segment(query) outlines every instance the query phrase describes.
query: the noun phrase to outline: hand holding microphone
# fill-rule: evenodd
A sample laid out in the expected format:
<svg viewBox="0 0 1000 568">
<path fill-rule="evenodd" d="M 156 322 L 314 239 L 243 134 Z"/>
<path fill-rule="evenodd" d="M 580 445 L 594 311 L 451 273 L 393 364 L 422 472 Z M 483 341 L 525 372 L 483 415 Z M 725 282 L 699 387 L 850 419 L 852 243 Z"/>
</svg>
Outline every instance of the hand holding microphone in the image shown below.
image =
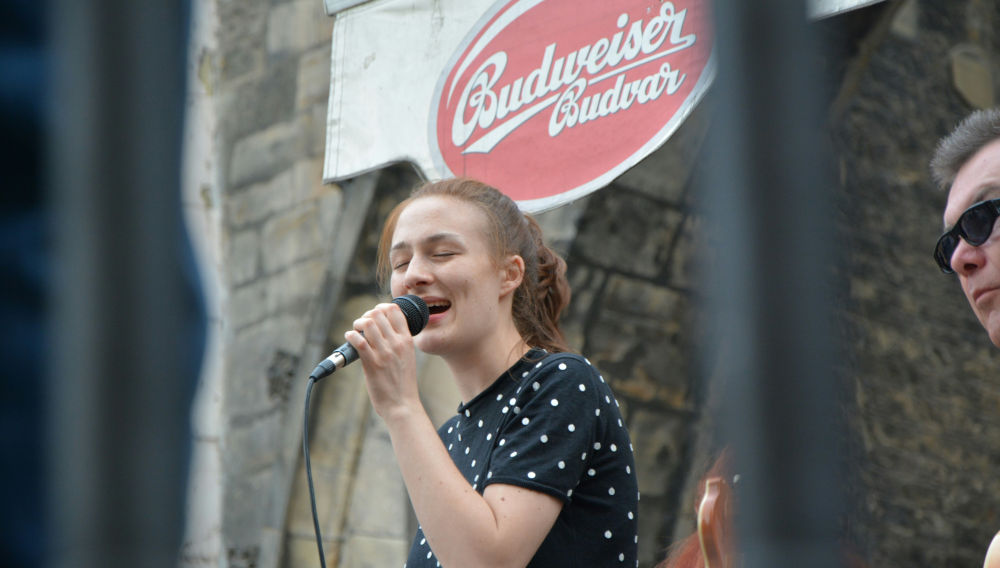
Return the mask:
<svg viewBox="0 0 1000 568">
<path fill-rule="evenodd" d="M 394 298 L 391 302 L 399 307 L 406 319 L 407 325 L 411 335 L 417 335 L 426 325 L 429 318 L 429 310 L 425 302 L 419 297 L 415 295 L 406 295 Z M 310 375 L 310 379 L 318 380 L 331 374 L 340 368 L 345 366 L 358 359 L 358 353 L 351 344 L 346 342 L 331 353 L 328 357 L 319 363 Z"/>
</svg>

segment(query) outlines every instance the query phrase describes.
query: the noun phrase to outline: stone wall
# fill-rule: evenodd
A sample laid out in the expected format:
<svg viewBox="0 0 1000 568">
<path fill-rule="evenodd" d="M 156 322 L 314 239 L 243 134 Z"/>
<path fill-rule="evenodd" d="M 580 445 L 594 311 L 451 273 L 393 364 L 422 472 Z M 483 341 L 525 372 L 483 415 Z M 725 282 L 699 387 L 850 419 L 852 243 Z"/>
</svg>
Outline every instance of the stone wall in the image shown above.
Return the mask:
<svg viewBox="0 0 1000 568">
<path fill-rule="evenodd" d="M 932 186 L 927 164 L 936 142 L 977 104 L 997 104 L 997 100 L 977 98 L 996 91 L 1000 48 L 995 30 L 1000 23 L 1000 5 L 989 0 L 890 2 L 860 47 L 831 110 L 830 127 L 840 164 L 844 208 L 840 216 L 847 259 L 849 302 L 843 314 L 851 332 L 853 395 L 861 441 L 859 467 L 860 500 L 855 530 L 865 534 L 871 566 L 979 566 L 991 537 L 1000 527 L 1000 380 L 1000 354 L 991 344 L 969 308 L 955 278 L 940 273 L 930 255 L 940 230 L 946 194 Z M 978 66 L 969 58 L 978 51 L 984 56 Z"/>
<path fill-rule="evenodd" d="M 195 421 L 199 437 L 183 566 L 269 567 L 315 565 L 317 554 L 301 449 L 305 377 L 361 312 L 384 296 L 375 284 L 372 264 L 377 235 L 387 212 L 420 178 L 409 165 L 394 166 L 338 185 L 322 185 L 321 176 L 332 25 L 320 0 L 200 0 L 201 33 L 196 35 L 192 72 L 202 115 L 199 152 L 189 152 L 188 206 L 218 277 L 214 315 L 218 357 L 205 376 Z M 874 566 L 975 565 L 1000 522 L 997 512 L 998 419 L 997 355 L 971 314 L 955 282 L 937 273 L 928 253 L 938 232 L 944 196 L 927 179 L 926 161 L 934 142 L 988 90 L 975 70 L 976 44 L 990 56 L 988 82 L 995 87 L 997 5 L 982 0 L 890 2 L 854 13 L 851 33 L 838 37 L 838 89 L 831 97 L 830 125 L 841 173 L 843 234 L 849 295 L 843 309 L 851 356 L 844 362 L 851 395 L 845 404 L 857 441 L 849 538 Z M 669 143 L 599 193 L 538 217 L 549 239 L 566 257 L 574 296 L 563 324 L 571 343 L 599 367 L 618 393 L 636 450 L 641 497 L 640 549 L 643 566 L 652 566 L 672 539 L 691 531 L 691 487 L 712 456 L 710 390 L 698 377 L 691 349 L 698 344 L 698 215 L 694 213 L 692 180 L 710 113 L 703 104 Z M 327 565 L 346 567 L 402 565 L 415 524 L 384 428 L 371 409 L 356 365 L 316 385 L 310 416 L 310 445 Z M 421 390 L 429 412 L 437 424 L 453 413 L 459 399 L 438 360 L 421 358 Z"/>
<path fill-rule="evenodd" d="M 195 196 L 202 211 L 190 215 L 216 257 L 211 263 L 218 289 L 213 309 L 218 319 L 214 331 L 218 346 L 215 362 L 208 365 L 194 419 L 197 437 L 187 543 L 182 553 L 182 566 L 256 566 L 265 560 L 268 539 L 277 540 L 267 528 L 285 516 L 280 464 L 301 454 L 288 449 L 281 436 L 301 419 L 302 383 L 296 380 L 307 339 L 309 315 L 318 303 L 335 246 L 334 236 L 345 204 L 340 187 L 321 183 L 332 24 L 320 1 L 206 0 L 195 3 L 189 106 L 204 120 L 187 128 L 206 142 L 197 154 L 187 153 L 186 194 Z M 295 417 L 285 406 L 296 406 Z"/>
</svg>

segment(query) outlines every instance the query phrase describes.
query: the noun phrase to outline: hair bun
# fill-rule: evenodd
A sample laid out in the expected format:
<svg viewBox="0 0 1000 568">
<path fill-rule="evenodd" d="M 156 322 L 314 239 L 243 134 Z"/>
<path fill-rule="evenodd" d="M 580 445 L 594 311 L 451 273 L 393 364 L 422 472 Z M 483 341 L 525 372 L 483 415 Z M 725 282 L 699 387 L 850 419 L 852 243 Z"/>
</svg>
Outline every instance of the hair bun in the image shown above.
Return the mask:
<svg viewBox="0 0 1000 568">
<path fill-rule="evenodd" d="M 564 260 L 547 246 L 543 245 L 539 250 L 538 259 L 538 275 L 537 286 L 539 294 L 546 297 L 551 291 L 559 286 L 560 278 L 564 276 L 566 271 L 566 264 Z"/>
</svg>

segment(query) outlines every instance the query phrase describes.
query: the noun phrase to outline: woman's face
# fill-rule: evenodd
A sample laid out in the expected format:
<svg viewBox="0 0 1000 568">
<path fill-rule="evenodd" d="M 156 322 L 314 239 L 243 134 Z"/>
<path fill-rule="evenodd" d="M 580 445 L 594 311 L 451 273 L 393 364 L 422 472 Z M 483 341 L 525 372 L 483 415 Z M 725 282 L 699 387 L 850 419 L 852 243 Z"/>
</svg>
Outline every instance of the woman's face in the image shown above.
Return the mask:
<svg viewBox="0 0 1000 568">
<path fill-rule="evenodd" d="M 510 309 L 501 310 L 501 301 L 512 294 L 520 280 L 519 275 L 513 283 L 509 271 L 500 267 L 493 257 L 485 232 L 487 217 L 474 205 L 449 197 L 431 196 L 419 198 L 409 204 L 400 214 L 392 237 L 389 258 L 391 270 L 390 285 L 393 296 L 415 294 L 424 299 L 430 310 L 429 322 L 423 331 L 415 337 L 415 345 L 424 352 L 443 355 L 460 350 L 473 349 L 492 338 L 502 317 L 510 318 Z"/>
</svg>

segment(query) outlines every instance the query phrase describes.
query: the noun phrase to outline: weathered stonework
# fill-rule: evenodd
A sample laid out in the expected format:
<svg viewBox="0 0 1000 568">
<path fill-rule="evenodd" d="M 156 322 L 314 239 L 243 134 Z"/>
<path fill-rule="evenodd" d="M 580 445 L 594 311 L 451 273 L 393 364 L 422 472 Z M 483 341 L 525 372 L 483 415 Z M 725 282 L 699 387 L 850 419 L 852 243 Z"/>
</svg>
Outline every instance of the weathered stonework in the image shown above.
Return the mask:
<svg viewBox="0 0 1000 568">
<path fill-rule="evenodd" d="M 979 25 L 991 30 L 1000 22 L 1000 8 L 996 3 L 972 1 L 953 2 L 913 1 L 885 9 L 882 17 L 891 19 L 867 39 L 866 54 L 844 80 L 853 90 L 831 118 L 831 130 L 842 165 L 843 211 L 839 219 L 846 244 L 850 291 L 844 314 L 850 330 L 851 374 L 861 446 L 856 457 L 861 490 L 856 507 L 856 530 L 872 565 L 979 566 L 991 536 L 1000 528 L 998 469 L 997 437 L 1000 358 L 971 313 L 954 278 L 941 275 L 929 255 L 937 236 L 946 195 L 930 182 L 927 163 L 937 140 L 972 109 L 951 79 L 949 58 L 954 46 L 972 42 L 993 55 L 993 77 L 1000 46 L 996 38 L 976 32 Z M 979 14 L 970 26 L 969 11 Z"/>
<path fill-rule="evenodd" d="M 929 184 L 926 163 L 936 140 L 970 109 L 968 92 L 996 92 L 999 7 L 980 0 L 910 0 L 883 4 L 851 14 L 846 51 L 831 100 L 830 133 L 840 170 L 841 206 L 835 213 L 841 228 L 847 296 L 841 309 L 846 345 L 844 412 L 853 428 L 846 444 L 855 469 L 844 537 L 874 566 L 976 565 L 1000 522 L 997 479 L 1000 390 L 995 377 L 1000 358 L 975 321 L 953 279 L 938 275 L 928 253 L 939 228 L 944 195 Z M 375 248 L 385 216 L 420 179 L 410 166 L 399 165 L 340 184 L 323 185 L 321 179 L 333 19 L 324 16 L 320 0 L 200 0 L 215 15 L 210 40 L 196 50 L 198 83 L 212 105 L 211 147 L 205 151 L 212 175 L 200 180 L 187 204 L 204 208 L 208 235 L 218 255 L 218 358 L 206 384 L 211 386 L 198 432 L 212 459 L 198 464 L 195 502 L 217 502 L 217 506 L 191 509 L 216 517 L 195 522 L 182 566 L 273 567 L 315 565 L 317 553 L 301 448 L 305 375 L 342 337 L 356 316 L 387 296 L 375 283 Z M 696 207 L 691 180 L 698 170 L 711 106 L 698 107 L 667 144 L 606 188 L 573 204 L 538 216 L 546 234 L 568 262 L 573 300 L 562 321 L 569 341 L 600 369 L 618 395 L 635 446 L 640 487 L 640 566 L 653 566 L 669 543 L 691 531 L 694 482 L 713 457 L 711 402 L 718 385 L 698 379 L 715 361 L 696 363 L 693 353 L 701 340 L 698 266 L 710 251 Z M 308 437 L 328 567 L 401 566 L 416 525 L 383 427 L 371 410 L 359 366 L 351 366 L 314 388 Z M 459 398 L 439 359 L 421 356 L 420 391 L 433 421 L 440 423 L 454 412 Z M 974 44 L 990 56 L 988 78 L 953 63 L 954 48 Z M 710 358 L 725 355 L 709 345 Z"/>
</svg>

